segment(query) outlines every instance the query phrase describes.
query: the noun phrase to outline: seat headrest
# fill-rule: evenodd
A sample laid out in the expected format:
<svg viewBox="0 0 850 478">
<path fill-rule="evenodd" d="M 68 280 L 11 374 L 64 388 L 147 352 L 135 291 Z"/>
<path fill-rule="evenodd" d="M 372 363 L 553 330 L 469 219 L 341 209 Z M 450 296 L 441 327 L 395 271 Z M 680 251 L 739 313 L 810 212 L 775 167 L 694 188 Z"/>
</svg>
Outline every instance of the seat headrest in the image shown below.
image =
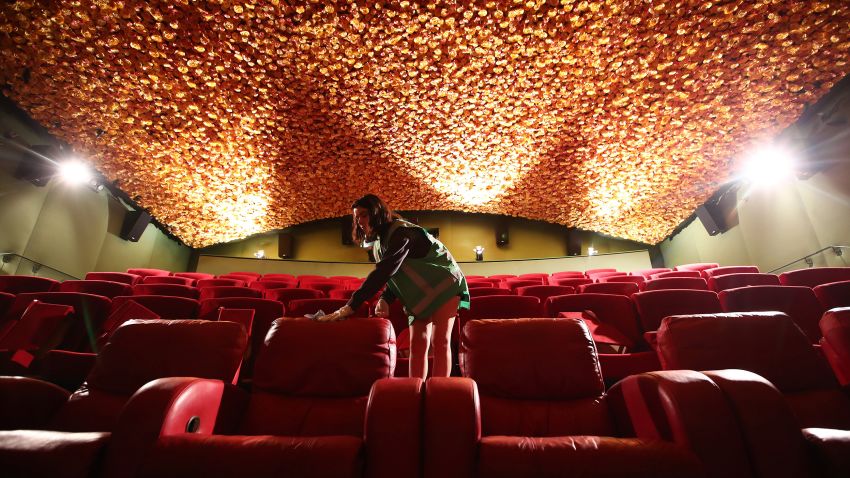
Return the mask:
<svg viewBox="0 0 850 478">
<path fill-rule="evenodd" d="M 813 347 L 805 335 L 788 315 L 778 312 L 748 312 L 674 316 L 664 319 L 657 335 L 657 350 L 664 369 L 716 370 L 721 369 L 744 369 L 758 374 L 770 381 L 783 392 L 835 387 L 836 383 L 831 371 L 825 361 Z"/>
<path fill-rule="evenodd" d="M 574 319 L 542 319 L 499 319 L 470 321 L 464 328 L 461 350 L 463 375 L 475 380 L 481 394 L 503 398 L 526 399 L 566 400 L 600 396 L 605 390 L 594 344 L 584 323 Z"/>
<path fill-rule="evenodd" d="M 391 377 L 395 368 L 396 354 L 395 337 L 391 323 L 384 319 L 353 319 L 329 323 L 323 323 L 305 319 L 279 319 L 274 322 L 267 335 L 254 367 L 254 387 L 286 395 L 318 397 L 354 397 L 367 395 L 376 379 Z"/>
<path fill-rule="evenodd" d="M 216 322 L 192 320 L 155 320 L 141 321 L 131 320 L 117 328 L 98 356 L 95 367 L 87 378 L 87 387 L 125 395 L 131 394 L 150 381 L 159 378 L 180 376 L 218 379 L 228 382 L 232 380 L 239 366 L 247 345 L 247 336 L 242 325 L 231 322 Z"/>
</svg>

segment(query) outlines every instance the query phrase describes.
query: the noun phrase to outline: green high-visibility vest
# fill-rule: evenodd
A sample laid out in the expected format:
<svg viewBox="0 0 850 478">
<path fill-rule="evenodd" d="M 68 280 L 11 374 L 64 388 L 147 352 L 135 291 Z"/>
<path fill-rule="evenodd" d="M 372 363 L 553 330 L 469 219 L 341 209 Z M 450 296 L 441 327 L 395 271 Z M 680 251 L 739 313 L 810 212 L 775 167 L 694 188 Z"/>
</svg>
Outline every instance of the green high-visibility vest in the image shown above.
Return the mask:
<svg viewBox="0 0 850 478">
<path fill-rule="evenodd" d="M 416 319 L 428 318 L 448 300 L 456 296 L 460 297 L 459 308 L 469 309 L 470 296 L 465 277 L 445 246 L 421 227 L 402 220 L 394 220 L 385 236 L 388 244 L 393 233 L 400 227 L 408 227 L 420 229 L 430 243 L 430 249 L 424 258 L 405 258 L 400 268 L 388 281 L 387 287 L 401 301 L 408 313 L 409 324 Z M 381 260 L 383 253 L 380 237 L 373 242 L 373 252 L 377 261 Z"/>
</svg>

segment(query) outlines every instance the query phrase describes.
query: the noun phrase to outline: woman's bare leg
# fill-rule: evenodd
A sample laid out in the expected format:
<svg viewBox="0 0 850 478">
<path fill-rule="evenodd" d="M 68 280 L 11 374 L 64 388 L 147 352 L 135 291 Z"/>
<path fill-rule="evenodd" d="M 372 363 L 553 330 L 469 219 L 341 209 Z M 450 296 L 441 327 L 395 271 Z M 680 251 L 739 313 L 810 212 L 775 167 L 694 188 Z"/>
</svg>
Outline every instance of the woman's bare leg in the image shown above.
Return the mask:
<svg viewBox="0 0 850 478">
<path fill-rule="evenodd" d="M 431 323 L 421 320 L 414 320 L 410 327 L 410 342 L 409 377 L 418 377 L 424 380 L 427 376 L 428 366 L 427 358 L 429 345 L 433 328 Z"/>
<path fill-rule="evenodd" d="M 446 377 L 450 376 L 452 363 L 451 344 L 451 337 L 459 300 L 459 298 L 452 298 L 432 316 L 432 322 L 434 326 L 432 337 L 434 360 L 432 376 L 437 377 Z"/>
</svg>

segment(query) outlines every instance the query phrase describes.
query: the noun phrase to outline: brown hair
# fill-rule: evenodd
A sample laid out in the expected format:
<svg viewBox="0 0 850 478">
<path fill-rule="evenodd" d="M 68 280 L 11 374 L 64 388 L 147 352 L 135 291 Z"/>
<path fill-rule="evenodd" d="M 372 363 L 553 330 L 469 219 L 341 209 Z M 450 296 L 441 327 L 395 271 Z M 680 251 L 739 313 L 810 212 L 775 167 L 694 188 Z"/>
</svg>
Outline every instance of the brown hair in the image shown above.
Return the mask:
<svg viewBox="0 0 850 478">
<path fill-rule="evenodd" d="M 400 219 L 399 215 L 393 212 L 385 202 L 375 195 L 368 194 L 356 200 L 350 208 L 363 208 L 367 210 L 369 214 L 369 224 L 372 232 L 369 237 L 366 237 L 363 230 L 359 227 L 356 220 L 352 220 L 352 240 L 357 244 L 361 244 L 365 241 L 374 241 L 377 236 L 377 231 L 380 226 L 390 223 L 395 219 Z"/>
</svg>

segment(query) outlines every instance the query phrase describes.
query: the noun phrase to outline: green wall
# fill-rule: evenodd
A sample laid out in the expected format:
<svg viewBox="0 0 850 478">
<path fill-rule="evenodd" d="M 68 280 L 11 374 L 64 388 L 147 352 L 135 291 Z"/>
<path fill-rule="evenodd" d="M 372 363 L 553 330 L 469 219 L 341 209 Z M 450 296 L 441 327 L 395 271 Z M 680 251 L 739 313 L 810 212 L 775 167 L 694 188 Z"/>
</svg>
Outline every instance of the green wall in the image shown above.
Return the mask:
<svg viewBox="0 0 850 478">
<path fill-rule="evenodd" d="M 739 225 L 720 235 L 709 236 L 700 221 L 696 220 L 675 236 L 660 243 L 667 266 L 695 262 L 717 262 L 723 265 L 757 265 L 764 272 L 768 272 L 829 246 L 850 246 L 850 155 L 845 155 L 832 166 L 806 180 L 792 179 L 768 189 L 754 191 L 747 195 L 742 191 L 738 192 Z M 814 266 L 847 266 L 850 259 L 850 250 L 845 250 L 842 256 L 836 255 L 831 249 L 812 257 Z M 804 262 L 799 261 L 779 271 L 808 267 Z"/>
<path fill-rule="evenodd" d="M 123 271 L 131 267 L 149 267 L 180 271 L 186 271 L 191 249 L 172 240 L 151 224 L 147 228 L 138 243 L 124 241 L 118 235 L 127 209 L 105 191 L 97 192 L 85 187 L 72 188 L 56 180 L 43 187 L 37 187 L 26 181 L 15 179 L 12 174 L 15 164 L 13 156 L 5 150 L 0 160 L 0 252 L 14 253 L 74 277 L 83 277 L 88 271 Z M 31 268 L 25 265 L 13 271 L 10 263 L 0 273 L 32 274 Z M 43 268 L 38 274 L 49 276 L 50 272 Z"/>
<path fill-rule="evenodd" d="M 567 255 L 567 234 L 578 234 L 582 244 L 582 255 L 587 254 L 588 247 L 594 247 L 600 254 L 649 249 L 645 244 L 608 237 L 585 231 L 568 231 L 566 227 L 538 221 L 482 214 L 471 214 L 452 212 L 419 211 L 401 214 L 407 217 L 416 218 L 421 226 L 428 228 L 439 228 L 439 238 L 449 249 L 458 261 L 475 261 L 474 247 L 481 244 L 485 249 L 484 257 L 486 261 L 532 259 L 550 257 L 562 257 Z M 308 261 L 325 261 L 358 262 L 367 260 L 367 252 L 359 247 L 342 245 L 340 219 L 328 219 L 288 228 L 284 231 L 293 235 L 293 259 Z M 263 250 L 267 258 L 278 258 L 278 232 L 254 236 L 241 240 L 200 249 L 200 254 L 253 258 L 256 251 Z M 496 228 L 501 221 L 507 223 L 509 232 L 509 244 L 502 247 L 496 246 Z"/>
</svg>

